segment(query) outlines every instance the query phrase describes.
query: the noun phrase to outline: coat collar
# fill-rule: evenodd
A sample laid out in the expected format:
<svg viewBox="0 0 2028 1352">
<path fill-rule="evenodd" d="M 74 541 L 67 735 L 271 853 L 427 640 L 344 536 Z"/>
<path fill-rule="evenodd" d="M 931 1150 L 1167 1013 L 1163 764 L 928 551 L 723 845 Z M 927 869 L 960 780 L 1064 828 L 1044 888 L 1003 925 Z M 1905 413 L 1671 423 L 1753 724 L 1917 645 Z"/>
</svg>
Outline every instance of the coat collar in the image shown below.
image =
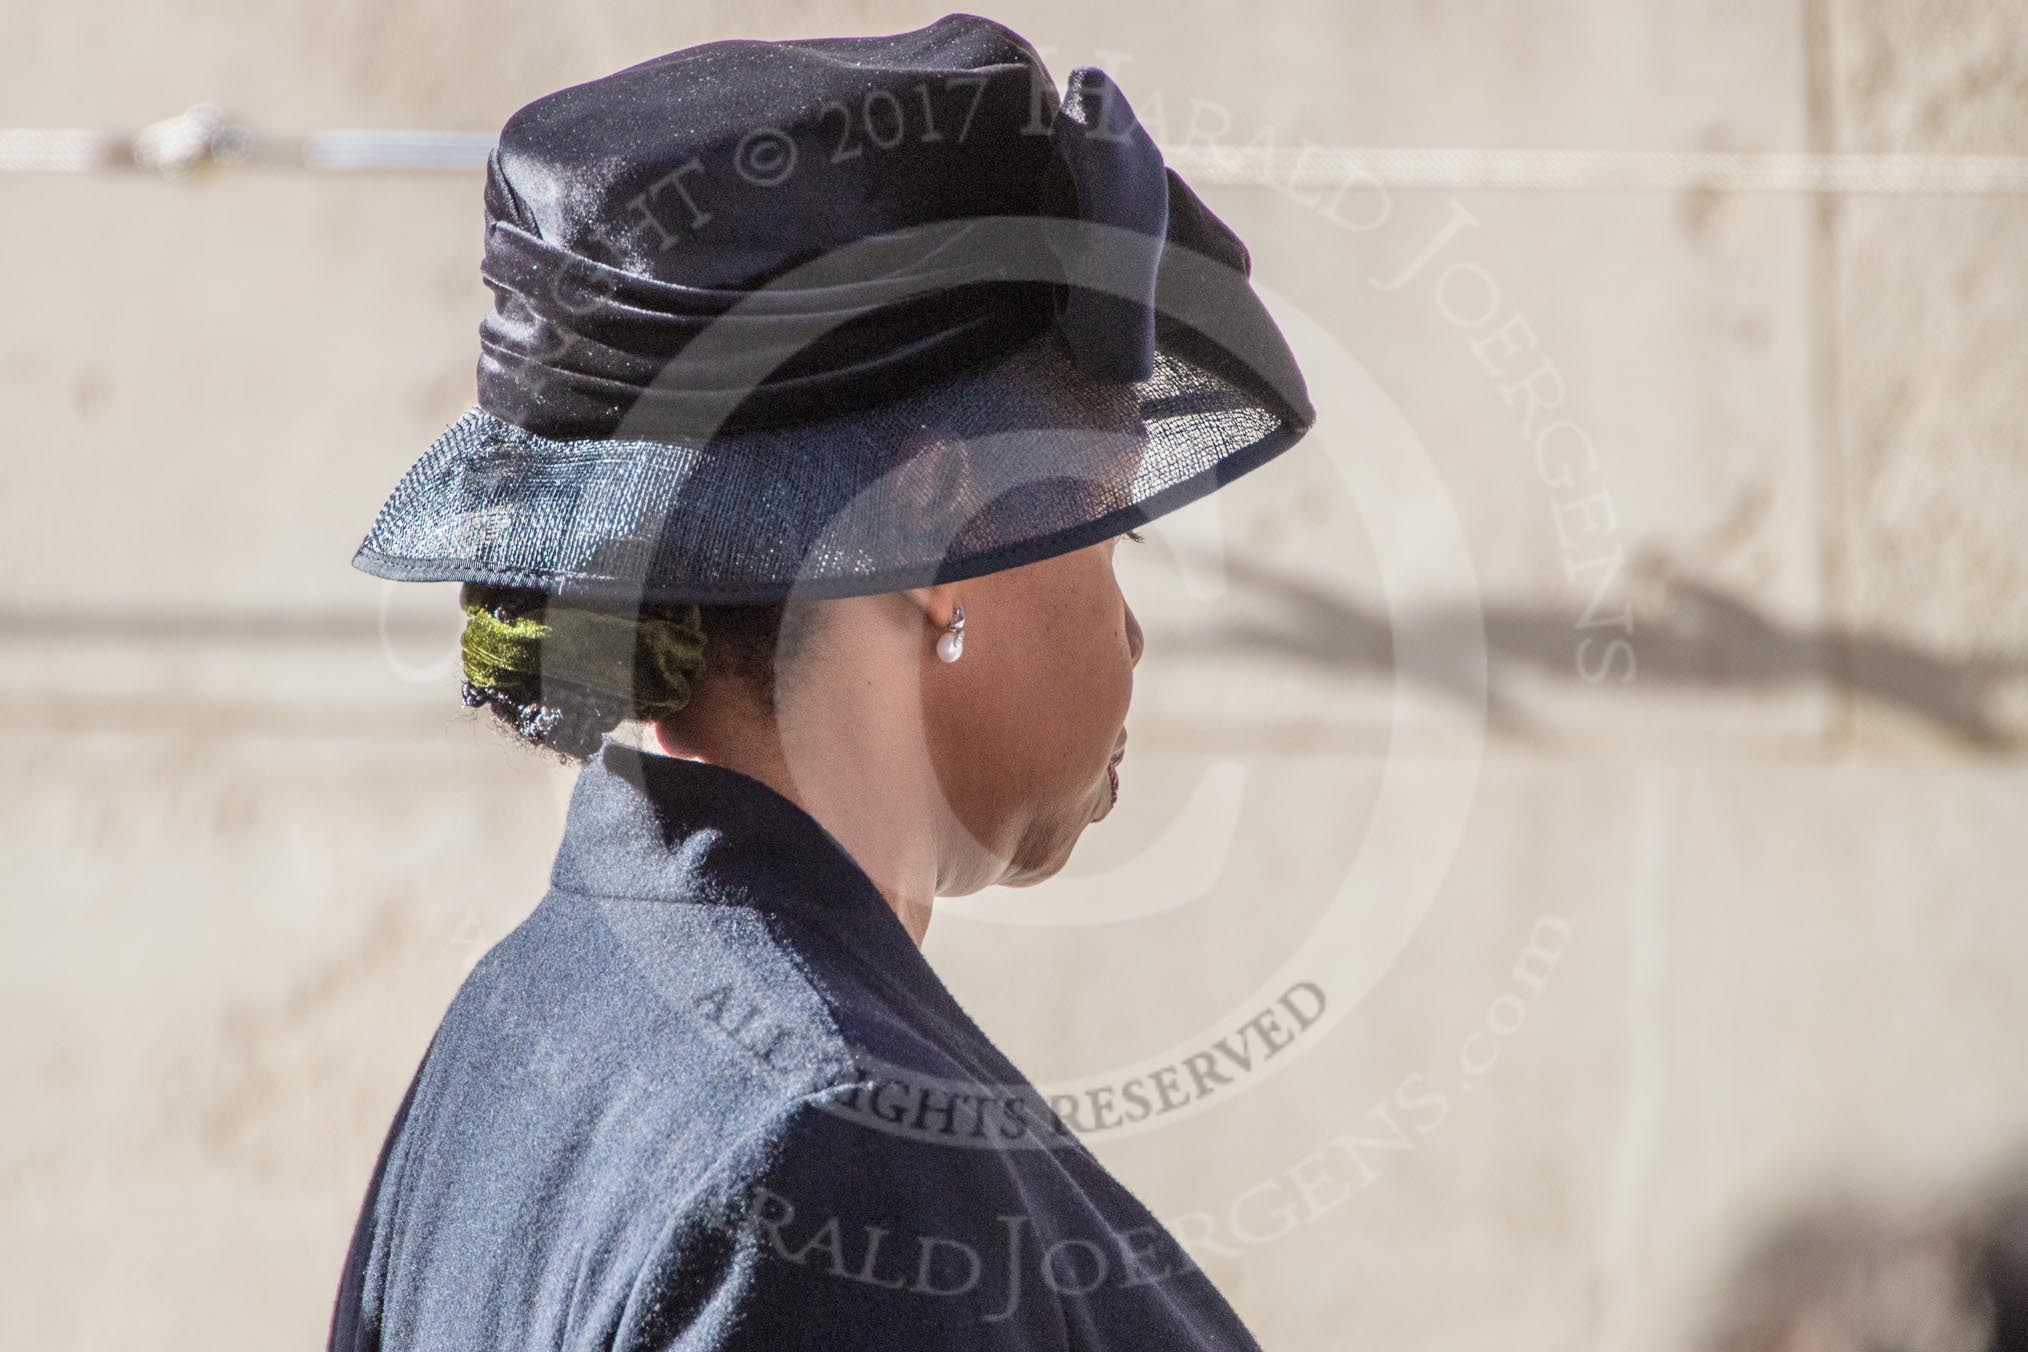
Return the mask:
<svg viewBox="0 0 2028 1352">
<path fill-rule="evenodd" d="M 737 906 L 765 914 L 793 916 L 803 928 L 776 937 L 797 948 L 814 980 L 829 986 L 840 962 L 852 964 L 920 1031 L 982 1083 L 1033 1087 L 970 1016 L 933 968 L 872 880 L 830 831 L 798 804 L 755 778 L 717 765 L 645 752 L 607 735 L 580 772 L 567 813 L 563 839 L 552 870 L 553 889 L 574 896 Z"/>
<path fill-rule="evenodd" d="M 758 779 L 722 766 L 643 751 L 607 735 L 581 770 L 568 807 L 563 837 L 550 874 L 553 887 L 573 894 L 725 904 L 797 914 L 863 944 L 900 942 L 919 963 L 919 949 L 871 879 L 833 834 L 800 805 Z"/>
</svg>

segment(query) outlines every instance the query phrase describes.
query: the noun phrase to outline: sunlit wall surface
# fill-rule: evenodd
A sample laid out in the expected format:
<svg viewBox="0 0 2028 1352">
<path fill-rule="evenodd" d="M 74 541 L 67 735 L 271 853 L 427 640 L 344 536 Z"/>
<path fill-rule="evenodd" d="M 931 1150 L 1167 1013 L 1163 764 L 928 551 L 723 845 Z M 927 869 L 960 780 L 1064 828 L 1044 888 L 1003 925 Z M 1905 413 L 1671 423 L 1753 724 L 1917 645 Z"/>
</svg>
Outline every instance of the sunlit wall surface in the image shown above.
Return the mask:
<svg viewBox="0 0 2028 1352">
<path fill-rule="evenodd" d="M 1182 1239 L 1271 1349 L 2001 1347 L 2010 1208 L 2028 1135 L 2028 153 L 2028 12 L 2006 3 L 1053 4 L 985 10 L 1034 40 L 1054 71 L 1104 66 L 1179 167 L 1253 248 L 1254 276 L 1308 371 L 1321 423 L 1297 452 L 1154 525 L 1119 566 L 1146 634 L 1120 805 L 1054 882 L 950 903 L 927 947 L 958 996 Z M 267 160 L 64 171 L 45 156 L 98 143 L 0 136 L 0 389 L 6 466 L 0 996 L 0 1345 L 31 1348 L 319 1346 L 351 1223 L 386 1122 L 457 982 L 541 894 L 570 782 L 458 705 L 453 588 L 381 585 L 347 565 L 387 486 L 473 398 L 481 210 L 475 170 L 302 168 L 285 138 L 341 128 L 486 133 L 535 95 L 708 38 L 900 31 L 945 12 L 926 5 L 444 4 L 14 6 L 0 50 L 0 128 L 129 132 L 203 102 L 285 147 Z M 1130 1121 L 1130 1089 L 1163 1105 Z"/>
</svg>

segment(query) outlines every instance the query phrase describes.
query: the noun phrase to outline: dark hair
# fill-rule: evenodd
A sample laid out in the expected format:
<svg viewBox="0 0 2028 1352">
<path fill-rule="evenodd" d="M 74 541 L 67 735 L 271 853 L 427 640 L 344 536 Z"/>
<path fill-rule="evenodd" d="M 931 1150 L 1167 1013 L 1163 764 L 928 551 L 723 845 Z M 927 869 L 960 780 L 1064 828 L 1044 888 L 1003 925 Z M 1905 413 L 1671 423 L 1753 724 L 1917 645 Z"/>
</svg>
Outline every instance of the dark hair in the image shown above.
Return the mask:
<svg viewBox="0 0 2028 1352">
<path fill-rule="evenodd" d="M 652 718 L 651 708 L 664 704 L 668 691 L 657 687 L 652 663 L 641 666 L 642 678 L 625 694 L 515 671 L 478 674 L 468 655 L 460 684 L 460 698 L 467 708 L 487 707 L 521 742 L 579 763 L 596 752 L 604 735 L 626 720 Z M 697 606 L 710 669 L 728 671 L 739 679 L 767 714 L 775 715 L 778 672 L 795 650 L 808 626 L 796 620 L 785 601 L 765 603 Z M 480 606 L 505 623 L 557 608 L 562 604 L 542 589 L 465 582 L 460 593 L 461 607 Z M 648 602 L 630 610 L 600 609 L 602 614 L 621 615 L 638 625 L 645 620 L 687 620 L 688 606 Z"/>
</svg>

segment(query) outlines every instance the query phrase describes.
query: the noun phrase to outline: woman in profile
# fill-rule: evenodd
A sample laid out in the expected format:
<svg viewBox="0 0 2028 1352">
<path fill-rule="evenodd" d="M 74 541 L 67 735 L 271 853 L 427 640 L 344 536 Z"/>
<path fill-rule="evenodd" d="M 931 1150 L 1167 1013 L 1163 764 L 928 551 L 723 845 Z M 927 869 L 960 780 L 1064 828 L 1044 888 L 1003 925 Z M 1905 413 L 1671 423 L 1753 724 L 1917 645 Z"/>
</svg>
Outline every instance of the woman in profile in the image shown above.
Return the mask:
<svg viewBox="0 0 2028 1352">
<path fill-rule="evenodd" d="M 954 13 L 911 33 L 694 46 L 536 100 L 508 120 L 488 167 L 479 400 L 397 484 L 353 562 L 380 578 L 462 583 L 464 703 L 489 709 L 523 742 L 581 764 L 546 894 L 468 976 L 416 1071 L 368 1187 L 331 1322 L 333 1349 L 1254 1348 L 1239 1318 L 1149 1210 L 1096 1160 L 946 989 L 920 952 L 938 898 L 1047 880 L 1115 801 L 1141 630 L 1114 577 L 1114 553 L 1140 526 L 1293 446 L 1313 420 L 1300 372 L 1249 284 L 1248 251 L 1176 175 L 1104 72 L 1079 67 L 1060 96 L 1031 44 L 998 23 Z"/>
</svg>

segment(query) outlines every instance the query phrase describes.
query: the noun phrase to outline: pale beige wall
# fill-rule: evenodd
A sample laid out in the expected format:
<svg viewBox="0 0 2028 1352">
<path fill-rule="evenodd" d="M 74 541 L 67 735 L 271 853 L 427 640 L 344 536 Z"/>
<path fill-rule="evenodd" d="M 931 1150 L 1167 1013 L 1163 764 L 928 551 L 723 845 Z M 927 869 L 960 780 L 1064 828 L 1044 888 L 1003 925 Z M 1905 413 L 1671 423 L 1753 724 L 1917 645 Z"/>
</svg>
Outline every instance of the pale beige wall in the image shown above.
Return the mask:
<svg viewBox="0 0 2028 1352">
<path fill-rule="evenodd" d="M 929 943 L 951 985 L 1038 1079 L 1100 1078 L 1247 1014 L 1278 972 L 1320 982 L 1346 1017 L 1278 1071 L 1162 1131 L 1092 1140 L 1198 1252 L 1270 1348 L 1699 1347 L 1748 1299 L 1734 1281 L 1775 1227 L 1847 1193 L 1887 1215 L 1983 1193 L 2028 1143 L 2028 906 L 2028 550 L 2028 197 L 1398 189 L 1321 209 L 1265 184 L 1204 191 L 1247 240 L 1330 418 L 1295 454 L 1158 524 L 1121 570 L 1147 630 L 1122 805 L 1055 884 L 952 906 Z M 0 1170 L 0 1345 L 298 1347 L 318 1340 L 360 1188 L 414 1058 L 470 961 L 539 896 L 568 782 L 469 718 L 451 690 L 449 589 L 381 586 L 346 567 L 383 491 L 471 395 L 480 211 L 476 176 L 354 177 L 241 172 L 187 180 L 0 177 L 0 401 L 7 415 L 5 721 Z M 1283 145 L 2028 155 L 2028 18 L 2016 4 L 1303 4 L 1009 5 L 990 11 L 1042 45 L 1055 72 L 1101 63 L 1176 142 L 1197 116 Z M 916 27 L 944 11 L 931 5 L 552 4 L 43 6 L 13 15 L 0 54 L 0 126 L 132 126 L 208 98 L 269 131 L 345 126 L 490 128 L 533 95 L 696 40 Z M 1509 382 L 1546 363 L 1598 462 L 1565 482 L 1541 471 Z M 1461 209 L 1473 219 L 1414 284 L 1386 290 Z M 1633 680 L 1584 678 L 1610 636 L 1631 642 Z M 1581 628 L 1602 576 L 1632 628 Z M 1484 342 L 1519 322 L 1523 353 Z"/>
</svg>

